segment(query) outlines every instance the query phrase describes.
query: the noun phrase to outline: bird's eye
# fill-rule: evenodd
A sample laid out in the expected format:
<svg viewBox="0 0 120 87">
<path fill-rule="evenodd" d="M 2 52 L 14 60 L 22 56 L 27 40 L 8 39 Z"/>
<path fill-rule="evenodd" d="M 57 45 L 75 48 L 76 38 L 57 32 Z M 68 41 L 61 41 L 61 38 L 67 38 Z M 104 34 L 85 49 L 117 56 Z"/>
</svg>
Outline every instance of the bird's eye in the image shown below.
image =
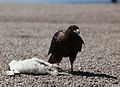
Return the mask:
<svg viewBox="0 0 120 87">
<path fill-rule="evenodd" d="M 78 32 L 80 32 L 80 30 L 78 29 L 75 30 Z"/>
</svg>

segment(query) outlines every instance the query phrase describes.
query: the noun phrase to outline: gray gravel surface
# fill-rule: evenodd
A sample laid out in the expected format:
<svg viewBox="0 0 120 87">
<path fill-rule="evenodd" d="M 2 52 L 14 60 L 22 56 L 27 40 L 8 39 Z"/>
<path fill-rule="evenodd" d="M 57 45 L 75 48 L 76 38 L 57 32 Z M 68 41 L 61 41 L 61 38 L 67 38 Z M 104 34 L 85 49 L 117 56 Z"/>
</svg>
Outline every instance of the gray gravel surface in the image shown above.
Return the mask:
<svg viewBox="0 0 120 87">
<path fill-rule="evenodd" d="M 120 4 L 111 5 L 113 4 L 71 4 L 69 5 L 65 4 L 61 5 L 61 4 L 56 5 L 56 4 L 51 5 L 43 4 L 45 5 L 39 4 L 24 5 L 16 4 L 1 4 L 0 7 L 0 87 L 120 87 Z M 79 26 L 81 31 L 81 35 L 84 40 L 86 45 L 83 48 L 82 52 L 78 54 L 76 60 L 74 64 L 74 72 L 67 75 L 52 76 L 48 75 L 28 75 L 24 74 L 12 76 L 6 76 L 6 70 L 8 70 L 8 63 L 14 59 L 18 60 L 36 57 L 43 59 L 47 61 L 50 57 L 46 56 L 48 51 L 53 34 L 57 31 L 61 29 L 67 29 L 71 24 L 75 24 Z M 70 69 L 70 64 L 68 58 L 63 58 L 59 66 L 66 71 Z"/>
</svg>

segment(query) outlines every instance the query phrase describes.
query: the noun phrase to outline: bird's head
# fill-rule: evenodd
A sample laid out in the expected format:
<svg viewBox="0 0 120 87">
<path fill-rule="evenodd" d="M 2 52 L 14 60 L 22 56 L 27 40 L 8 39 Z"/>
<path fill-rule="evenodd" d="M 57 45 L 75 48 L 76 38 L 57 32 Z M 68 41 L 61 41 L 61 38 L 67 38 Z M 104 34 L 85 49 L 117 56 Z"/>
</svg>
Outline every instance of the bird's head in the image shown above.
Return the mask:
<svg viewBox="0 0 120 87">
<path fill-rule="evenodd" d="M 80 30 L 78 26 L 74 25 L 70 25 L 72 26 L 69 26 L 67 32 L 72 33 L 80 34 Z"/>
</svg>

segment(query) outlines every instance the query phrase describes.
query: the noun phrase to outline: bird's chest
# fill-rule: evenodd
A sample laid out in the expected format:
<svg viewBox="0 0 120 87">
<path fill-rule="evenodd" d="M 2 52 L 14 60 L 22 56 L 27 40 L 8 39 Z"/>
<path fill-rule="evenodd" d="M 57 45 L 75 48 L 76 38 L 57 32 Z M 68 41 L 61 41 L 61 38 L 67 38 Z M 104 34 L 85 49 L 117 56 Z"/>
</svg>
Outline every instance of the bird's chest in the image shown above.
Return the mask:
<svg viewBox="0 0 120 87">
<path fill-rule="evenodd" d="M 72 41 L 69 41 L 61 43 L 60 49 L 63 51 L 63 50 L 67 53 L 71 53 L 75 48 L 75 43 Z"/>
<path fill-rule="evenodd" d="M 75 50 L 76 48 L 75 43 L 73 42 L 68 43 L 66 44 L 66 48 L 71 52 Z"/>
</svg>

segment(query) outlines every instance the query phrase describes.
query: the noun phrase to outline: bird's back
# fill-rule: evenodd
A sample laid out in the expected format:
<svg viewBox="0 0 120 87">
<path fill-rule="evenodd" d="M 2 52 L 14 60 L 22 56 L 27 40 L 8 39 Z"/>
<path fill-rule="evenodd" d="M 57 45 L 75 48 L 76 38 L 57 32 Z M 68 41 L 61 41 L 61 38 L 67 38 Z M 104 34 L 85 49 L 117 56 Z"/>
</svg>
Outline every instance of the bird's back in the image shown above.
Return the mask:
<svg viewBox="0 0 120 87">
<path fill-rule="evenodd" d="M 52 54 L 57 53 L 59 50 L 61 46 L 62 48 L 62 44 L 64 41 L 64 33 L 66 33 L 62 30 L 61 30 L 57 32 L 56 32 L 53 37 L 51 43 L 49 50 L 48 55 L 51 53 Z"/>
</svg>

